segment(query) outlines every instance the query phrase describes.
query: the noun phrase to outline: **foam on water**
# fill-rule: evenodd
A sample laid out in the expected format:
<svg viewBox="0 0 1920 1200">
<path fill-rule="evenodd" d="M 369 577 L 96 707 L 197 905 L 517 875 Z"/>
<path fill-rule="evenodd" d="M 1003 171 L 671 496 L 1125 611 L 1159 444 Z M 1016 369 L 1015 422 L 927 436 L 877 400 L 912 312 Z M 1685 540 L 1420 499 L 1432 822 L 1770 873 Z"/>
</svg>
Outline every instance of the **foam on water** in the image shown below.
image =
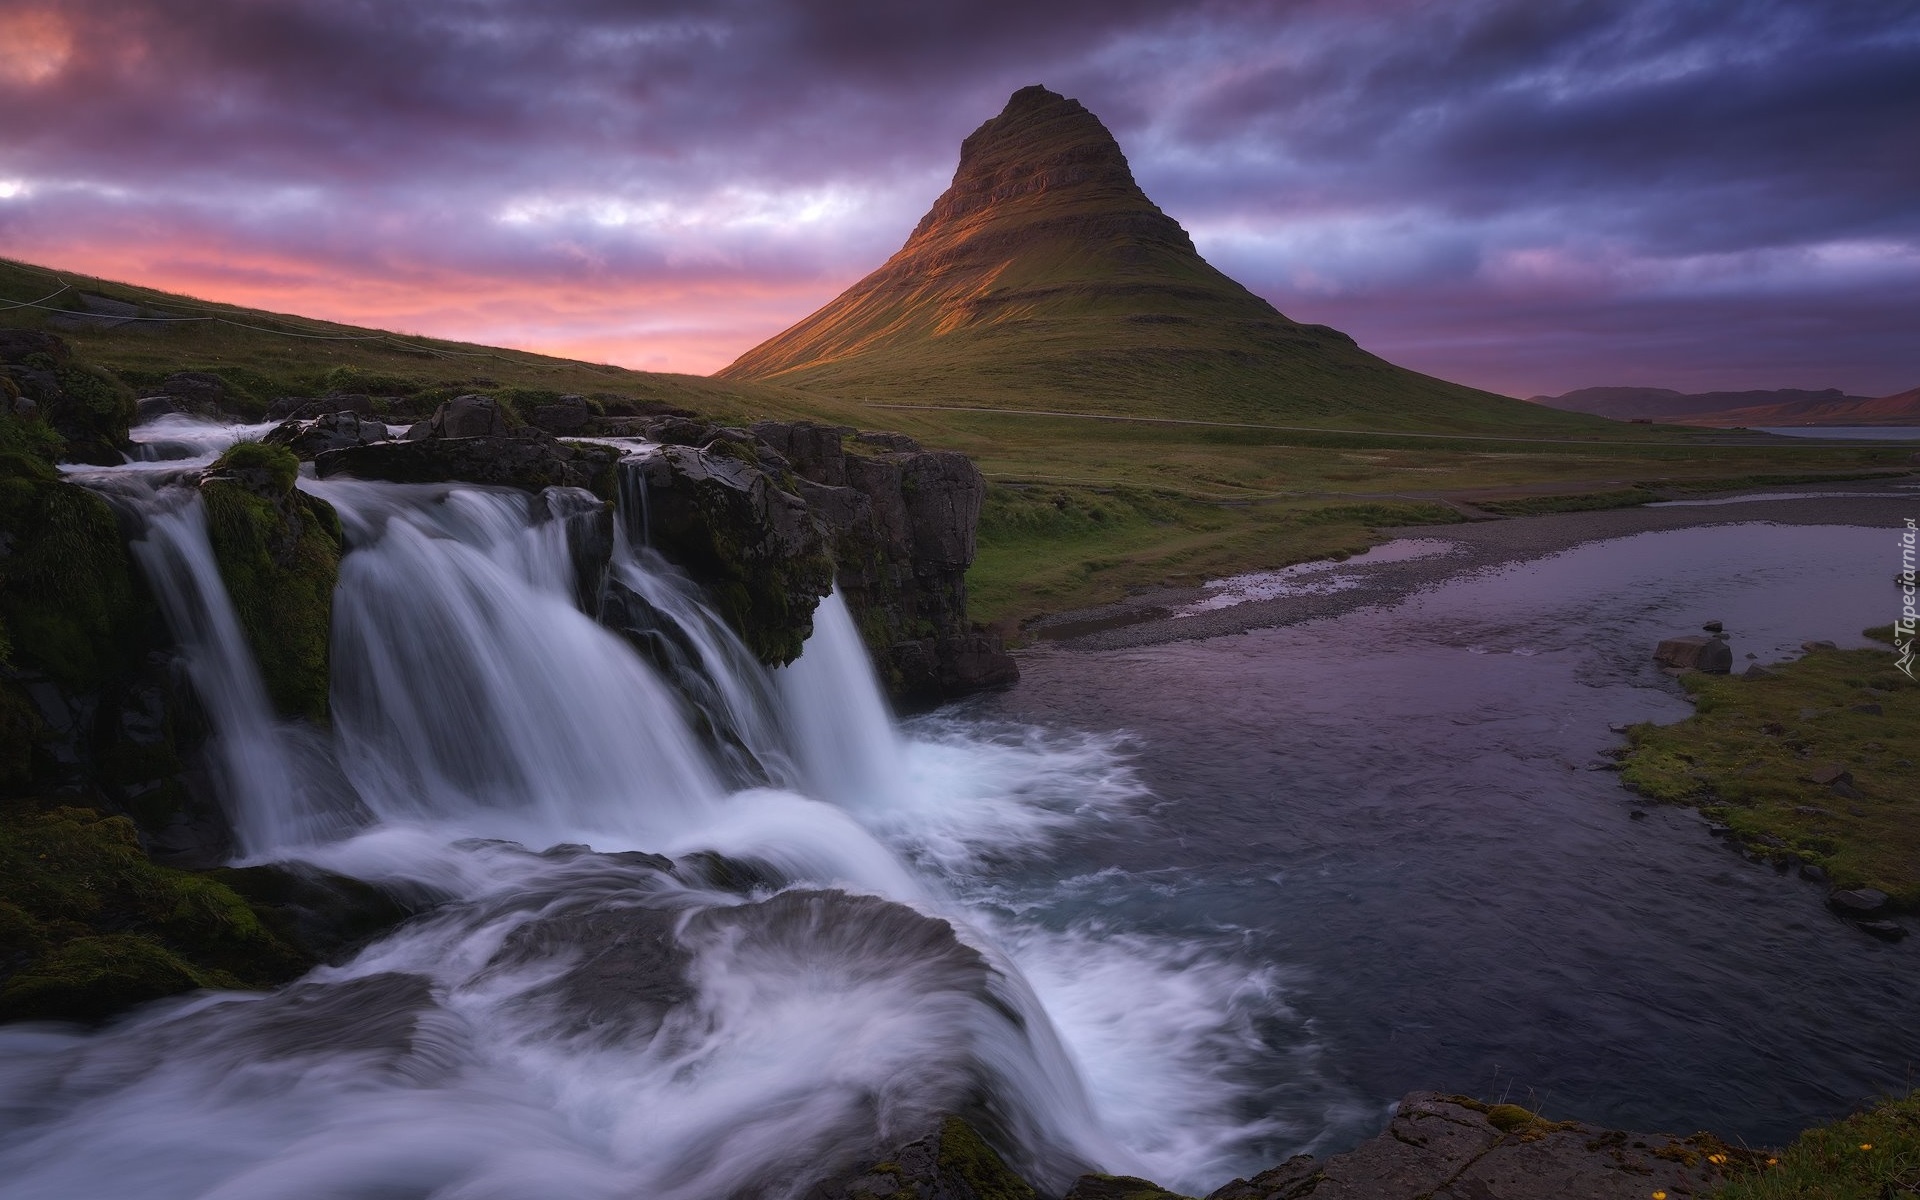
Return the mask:
<svg viewBox="0 0 1920 1200">
<path fill-rule="evenodd" d="M 1048 893 L 1047 856 L 1088 825 L 1124 821 L 1145 799 L 1120 738 L 1064 734 L 943 715 L 895 727 L 844 602 L 830 595 L 800 660 L 776 674 L 762 670 L 692 586 L 619 526 L 597 597 L 573 561 L 600 509 L 584 494 L 303 479 L 341 514 L 349 544 L 335 598 L 330 731 L 275 718 L 219 578 L 197 496 L 132 466 L 84 475 L 144 523 L 135 552 L 154 583 L 214 730 L 219 789 L 250 862 L 295 857 L 439 906 L 345 961 L 273 996 L 206 996 L 152 1006 L 103 1031 L 0 1028 L 0 1197 L 445 1197 L 797 1195 L 818 1180 L 962 1110 L 1034 1179 L 1054 1189 L 1093 1166 L 1195 1180 L 1217 1174 L 1260 1125 L 1235 1108 L 1249 1093 L 1219 1067 L 1218 1055 L 1256 1052 L 1247 1021 L 1277 992 L 1226 956 L 1101 931 L 1044 929 L 1045 906 L 999 903 L 995 872 L 1020 862 L 1029 894 Z M 206 459 L 246 430 L 227 426 L 195 445 Z"/>
</svg>

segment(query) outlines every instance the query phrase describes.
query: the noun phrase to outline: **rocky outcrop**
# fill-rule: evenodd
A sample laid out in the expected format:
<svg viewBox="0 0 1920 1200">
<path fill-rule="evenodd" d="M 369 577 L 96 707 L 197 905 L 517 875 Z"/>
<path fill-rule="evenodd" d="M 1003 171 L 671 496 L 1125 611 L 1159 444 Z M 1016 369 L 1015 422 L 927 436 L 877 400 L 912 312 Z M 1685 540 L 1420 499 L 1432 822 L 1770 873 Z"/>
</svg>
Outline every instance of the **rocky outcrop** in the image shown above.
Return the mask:
<svg viewBox="0 0 1920 1200">
<path fill-rule="evenodd" d="M 326 452 L 388 440 L 390 435 L 384 423 L 352 411 L 342 410 L 284 422 L 266 434 L 261 440 L 267 444 L 287 446 L 302 461 L 310 461 Z"/>
<path fill-rule="evenodd" d="M 338 519 L 329 504 L 294 488 L 299 462 L 285 447 L 243 442 L 233 447 L 206 472 L 198 486 L 208 512 L 209 536 L 221 574 L 270 696 L 282 715 L 326 720 L 332 596 L 343 542 Z"/>
<path fill-rule="evenodd" d="M 565 442 L 535 428 L 521 427 L 506 434 L 478 436 L 424 436 L 416 440 L 379 442 L 321 451 L 314 458 L 316 473 L 323 478 L 341 475 L 364 479 L 419 483 L 455 481 L 539 491 L 548 487 L 583 487 L 606 499 L 615 495 L 614 466 L 621 454 L 611 447 Z"/>
<path fill-rule="evenodd" d="M 1728 1179 L 1730 1166 L 1754 1156 L 1705 1135 L 1680 1138 L 1662 1134 L 1631 1134 L 1569 1121 L 1551 1123 L 1516 1105 L 1489 1105 L 1464 1097 L 1415 1092 L 1401 1101 L 1386 1131 L 1350 1151 L 1320 1162 L 1302 1155 L 1248 1180 L 1236 1180 L 1212 1192 L 1206 1200 L 1435 1200 L 1645 1200 L 1650 1195 L 1690 1196 L 1704 1194 Z"/>
<path fill-rule="evenodd" d="M 0 330 L 0 398 L 11 415 L 43 423 L 65 443 L 59 454 L 63 461 L 100 465 L 119 465 L 130 446 L 128 431 L 136 410 L 133 392 L 108 373 L 76 361 L 64 340 L 56 335 L 29 330 Z"/>
<path fill-rule="evenodd" d="M 839 584 L 892 696 L 901 704 L 920 704 L 1015 681 L 1018 669 L 998 638 L 971 625 L 967 619 L 965 573 L 975 554 L 975 530 L 986 482 L 964 454 L 926 449 L 901 434 L 867 434 L 805 422 L 760 422 L 751 431 L 786 460 L 799 478 L 798 491 L 831 530 Z"/>
<path fill-rule="evenodd" d="M 440 404 L 430 418 L 415 424 L 403 436 L 408 440 L 447 438 L 504 437 L 512 427 L 506 409 L 490 396 L 471 394 L 461 396 Z"/>
<path fill-rule="evenodd" d="M 1669 668 L 1698 670 L 1710 674 L 1725 674 L 1731 671 L 1732 657 L 1730 646 L 1722 636 L 1684 636 L 1662 640 L 1655 649 L 1654 659 Z"/>
<path fill-rule="evenodd" d="M 937 1129 L 891 1153 L 885 1160 L 873 1163 L 845 1182 L 812 1190 L 806 1200 L 1039 1200 L 1037 1191 L 1014 1172 L 965 1120 L 948 1116 Z"/>
<path fill-rule="evenodd" d="M 763 662 L 779 666 L 795 659 L 812 628 L 812 611 L 833 586 L 834 566 L 825 528 L 804 499 L 783 487 L 746 442 L 716 436 L 703 448 L 670 444 L 628 466 L 644 499 L 649 544 L 698 578 L 726 620 Z"/>
</svg>

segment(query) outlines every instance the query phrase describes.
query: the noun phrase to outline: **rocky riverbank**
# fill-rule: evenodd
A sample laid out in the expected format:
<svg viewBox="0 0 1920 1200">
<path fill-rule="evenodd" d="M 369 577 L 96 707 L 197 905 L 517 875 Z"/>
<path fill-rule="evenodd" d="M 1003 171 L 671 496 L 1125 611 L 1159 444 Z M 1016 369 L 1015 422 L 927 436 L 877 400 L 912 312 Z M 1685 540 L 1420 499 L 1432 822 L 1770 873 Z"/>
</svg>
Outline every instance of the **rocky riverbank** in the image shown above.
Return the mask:
<svg viewBox="0 0 1920 1200">
<path fill-rule="evenodd" d="M 1313 585 L 1327 577 L 1318 564 L 1302 564 L 1313 573 L 1294 577 L 1303 587 L 1268 589 L 1276 594 L 1227 605 L 1218 604 L 1222 588 L 1151 588 L 1116 604 L 1050 616 L 1026 625 L 1026 636 L 1056 642 L 1073 649 L 1106 650 L 1220 636 L 1336 615 L 1364 607 L 1387 604 L 1448 580 L 1567 550 L 1586 543 L 1647 532 L 1747 522 L 1767 522 L 1786 525 L 1857 525 L 1898 530 L 1920 504 L 1920 484 L 1907 477 L 1793 488 L 1771 487 L 1734 492 L 1710 502 L 1546 514 L 1458 524 L 1381 530 L 1389 536 L 1434 544 L 1435 552 L 1404 559 L 1374 562 L 1362 555 L 1331 568 L 1342 584 L 1337 590 Z M 1264 576 L 1284 585 L 1281 571 Z"/>
</svg>

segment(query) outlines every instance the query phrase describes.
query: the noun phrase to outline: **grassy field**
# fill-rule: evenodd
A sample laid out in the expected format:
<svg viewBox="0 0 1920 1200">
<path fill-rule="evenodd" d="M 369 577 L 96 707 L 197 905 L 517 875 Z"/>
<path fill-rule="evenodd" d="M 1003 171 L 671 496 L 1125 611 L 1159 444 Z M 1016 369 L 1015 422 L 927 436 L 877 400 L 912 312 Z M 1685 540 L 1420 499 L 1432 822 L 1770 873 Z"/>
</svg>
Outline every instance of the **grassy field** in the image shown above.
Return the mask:
<svg viewBox="0 0 1920 1200">
<path fill-rule="evenodd" d="M 1695 715 L 1674 724 L 1633 726 L 1621 780 L 1651 800 L 1699 806 L 1754 852 L 1816 864 L 1841 888 L 1869 887 L 1885 892 L 1899 909 L 1920 910 L 1920 798 L 1913 786 L 1920 754 L 1920 686 L 1895 669 L 1888 648 L 1820 650 L 1772 668 L 1769 678 L 1688 674 L 1681 679 L 1695 700 Z M 1848 771 L 1851 782 L 1839 787 L 1813 781 L 1818 772 L 1835 767 Z"/>
<path fill-rule="evenodd" d="M 1901 1098 L 1889 1098 L 1847 1119 L 1807 1130 L 1780 1154 L 1759 1159 L 1749 1174 L 1712 1193 L 1712 1200 L 1913 1200 L 1920 1195 L 1920 1091 Z"/>
<path fill-rule="evenodd" d="M 882 401 L 736 380 L 641 372 L 489 347 L 407 336 L 222 305 L 0 260 L 0 305 L 42 299 L 67 282 L 46 304 L 67 307 L 83 292 L 136 305 L 144 315 L 221 319 L 59 329 L 81 357 L 144 387 L 177 370 L 215 371 L 261 408 L 275 396 L 347 391 L 399 395 L 414 408 L 463 389 L 537 397 L 575 391 L 611 404 L 670 405 L 729 423 L 779 417 L 899 431 L 972 456 L 991 484 L 971 586 L 974 618 L 1011 629 L 1032 616 L 1100 603 L 1148 585 L 1182 583 L 1364 549 L 1382 526 L 1449 521 L 1472 509 L 1519 512 L 1636 502 L 1654 494 L 1769 478 L 1838 476 L 1901 469 L 1912 449 L 1869 443 L 1832 447 L 1785 439 L 1583 419 L 1571 430 L 1546 409 L 1540 430 L 1483 420 L 1466 431 L 1422 417 L 1418 404 L 1397 413 L 1398 425 L 1353 423 L 1332 429 L 1313 419 L 1227 423 L 1115 413 L 1044 414 L 942 404 L 938 380 L 904 381 Z M 35 307 L 0 308 L 0 327 L 41 328 L 60 315 Z"/>
</svg>

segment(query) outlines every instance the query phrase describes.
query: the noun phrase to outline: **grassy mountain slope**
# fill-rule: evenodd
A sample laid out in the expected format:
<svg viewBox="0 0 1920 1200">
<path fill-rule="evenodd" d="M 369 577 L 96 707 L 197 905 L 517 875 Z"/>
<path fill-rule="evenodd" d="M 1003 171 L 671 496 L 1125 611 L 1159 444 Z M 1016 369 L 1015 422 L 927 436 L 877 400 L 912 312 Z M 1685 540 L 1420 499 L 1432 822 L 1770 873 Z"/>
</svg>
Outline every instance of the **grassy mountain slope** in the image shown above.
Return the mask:
<svg viewBox="0 0 1920 1200">
<path fill-rule="evenodd" d="M 110 369 L 138 390 L 181 370 L 212 371 L 261 406 L 281 395 L 318 395 L 333 391 L 404 395 L 461 387 L 475 391 L 506 389 L 579 394 L 643 405 L 679 407 L 728 422 L 774 417 L 857 423 L 867 416 L 858 406 L 825 396 L 752 383 L 639 371 L 481 345 L 407 335 L 210 302 L 0 258 L 0 328 L 48 328 L 68 341 L 80 359 Z"/>
<path fill-rule="evenodd" d="M 895 256 L 821 310 L 749 352 L 718 374 L 721 378 L 773 382 L 868 400 L 1393 429 L 1578 436 L 1610 430 L 1602 423 L 1431 378 L 1386 363 L 1330 327 L 1295 323 L 1202 259 L 1184 230 L 1141 192 L 1113 135 L 1081 104 L 1030 86 L 965 141 L 955 179 Z"/>
</svg>

